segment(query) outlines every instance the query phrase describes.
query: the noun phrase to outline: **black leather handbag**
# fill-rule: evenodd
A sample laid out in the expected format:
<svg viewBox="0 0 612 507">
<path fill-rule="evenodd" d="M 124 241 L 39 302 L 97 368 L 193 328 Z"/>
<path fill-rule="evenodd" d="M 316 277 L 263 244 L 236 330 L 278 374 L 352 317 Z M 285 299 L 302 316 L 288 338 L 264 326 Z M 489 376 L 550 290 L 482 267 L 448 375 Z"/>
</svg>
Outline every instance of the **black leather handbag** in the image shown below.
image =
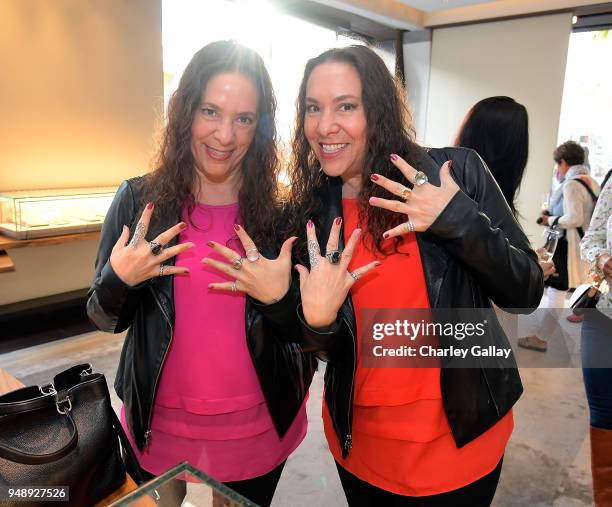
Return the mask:
<svg viewBox="0 0 612 507">
<path fill-rule="evenodd" d="M 111 406 L 109 393 L 104 375 L 92 372 L 91 364 L 80 364 L 55 376 L 52 383 L 42 386 L 25 387 L 0 397 L 0 485 L 6 488 L 50 488 L 46 495 L 59 494 L 53 487 L 66 486 L 68 500 L 58 503 L 59 497 L 52 504 L 49 497 L 20 499 L 16 496 L 9 505 L 65 505 L 82 507 L 93 505 L 123 485 L 126 479 L 126 465 L 137 484 L 143 482 L 138 463 L 127 438 Z"/>
</svg>

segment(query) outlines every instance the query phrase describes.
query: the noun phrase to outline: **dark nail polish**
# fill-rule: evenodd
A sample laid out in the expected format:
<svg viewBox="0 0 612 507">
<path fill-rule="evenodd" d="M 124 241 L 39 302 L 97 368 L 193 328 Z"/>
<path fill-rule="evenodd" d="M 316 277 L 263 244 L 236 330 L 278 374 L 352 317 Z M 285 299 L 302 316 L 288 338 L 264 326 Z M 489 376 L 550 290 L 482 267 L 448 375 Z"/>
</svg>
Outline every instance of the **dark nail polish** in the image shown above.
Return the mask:
<svg viewBox="0 0 612 507">
<path fill-rule="evenodd" d="M 337 217 L 335 221 L 336 225 L 340 225 L 342 221 L 342 218 L 341 217 Z"/>
<path fill-rule="evenodd" d="M 388 239 L 390 235 L 389 233 L 384 233 L 383 236 L 384 239 Z"/>
<path fill-rule="evenodd" d="M 307 227 L 310 228 L 312 228 L 314 225 L 311 219 L 309 219 L 307 223 Z"/>
<path fill-rule="evenodd" d="M 187 225 L 183 222 L 182 221 L 179 225 L 180 230 L 182 230 L 186 229 Z"/>
<path fill-rule="evenodd" d="M 235 230 L 235 231 L 239 231 L 240 229 L 240 225 L 236 224 L 233 225 L 235 226 L 233 226 Z"/>
<path fill-rule="evenodd" d="M 376 174 L 372 174 L 370 178 L 371 178 L 372 181 L 377 181 L 379 178 L 380 177 Z"/>
<path fill-rule="evenodd" d="M 149 202 L 146 206 L 147 209 L 151 210 L 153 207 L 153 203 L 151 202 Z"/>
<path fill-rule="evenodd" d="M 391 154 L 390 157 L 392 161 L 396 161 L 399 158 L 397 154 Z"/>
<path fill-rule="evenodd" d="M 449 160 L 448 163 L 448 168 L 451 169 L 452 167 L 452 165 L 453 161 L 451 160 Z"/>
<path fill-rule="evenodd" d="M 210 242 L 207 242 L 207 245 L 212 248 L 213 246 L 214 248 L 214 243 L 212 241 L 208 241 Z"/>
</svg>

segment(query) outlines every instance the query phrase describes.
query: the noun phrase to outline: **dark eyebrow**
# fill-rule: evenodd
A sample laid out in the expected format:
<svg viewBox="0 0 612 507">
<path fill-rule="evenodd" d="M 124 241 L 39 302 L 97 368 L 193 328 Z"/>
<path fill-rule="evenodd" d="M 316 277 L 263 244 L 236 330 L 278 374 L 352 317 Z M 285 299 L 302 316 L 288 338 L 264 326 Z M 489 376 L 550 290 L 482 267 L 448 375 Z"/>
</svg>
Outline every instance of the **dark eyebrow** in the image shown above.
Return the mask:
<svg viewBox="0 0 612 507">
<path fill-rule="evenodd" d="M 350 94 L 346 94 L 337 97 L 333 99 L 333 103 L 334 101 L 335 103 L 344 101 L 348 99 L 356 100 L 360 100 L 359 97 L 354 96 Z M 317 104 L 320 103 L 315 99 L 310 97 L 306 97 L 306 102 L 309 102 Z"/>
<path fill-rule="evenodd" d="M 355 96 L 349 94 L 345 94 L 335 98 L 333 101 L 336 102 L 341 102 L 348 99 L 359 100 L 359 98 Z"/>
<path fill-rule="evenodd" d="M 209 102 L 201 102 L 200 107 L 208 107 L 212 109 L 218 110 L 222 109 L 220 107 L 213 103 Z M 245 115 L 249 115 L 255 117 L 257 116 L 257 113 L 252 111 L 244 111 L 246 112 L 241 112 L 237 113 L 238 116 Z"/>
</svg>

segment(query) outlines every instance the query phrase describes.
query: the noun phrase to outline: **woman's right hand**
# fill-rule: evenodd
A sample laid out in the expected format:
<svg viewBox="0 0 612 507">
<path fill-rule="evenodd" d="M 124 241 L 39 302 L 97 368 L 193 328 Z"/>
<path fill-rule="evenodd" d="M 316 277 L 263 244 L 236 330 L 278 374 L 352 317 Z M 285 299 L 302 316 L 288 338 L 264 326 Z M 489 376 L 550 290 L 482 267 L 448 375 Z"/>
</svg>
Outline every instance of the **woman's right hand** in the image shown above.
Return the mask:
<svg viewBox="0 0 612 507">
<path fill-rule="evenodd" d="M 170 228 L 157 236 L 152 242 L 161 245 L 161 250 L 155 256 L 150 242 L 146 240 L 146 236 L 154 208 L 153 203 L 148 203 L 143 211 L 132 238 L 128 244 L 129 234 L 129 228 L 124 225 L 121 235 L 112 250 L 110 258 L 111 267 L 120 279 L 129 286 L 133 286 L 160 275 L 160 267 L 162 263 L 180 253 L 194 247 L 193 243 L 184 243 L 168 248 L 162 248 L 167 244 L 187 226 L 182 222 Z M 188 273 L 188 268 L 164 265 L 163 276 Z"/>
<path fill-rule="evenodd" d="M 556 270 L 555 267 L 554 263 L 551 261 L 538 260 L 539 264 L 543 271 L 544 280 L 547 281 L 550 276 L 554 274 Z"/>
<path fill-rule="evenodd" d="M 335 322 L 340 308 L 353 284 L 362 276 L 380 264 L 377 260 L 358 268 L 349 273 L 348 267 L 361 232 L 360 228 L 354 230 L 344 250 L 339 256 L 338 262 L 333 263 L 325 256 L 321 255 L 314 224 L 309 220 L 307 227 L 307 240 L 310 265 L 310 270 L 301 265 L 294 266 L 300 276 L 300 288 L 303 314 L 308 325 L 314 328 L 323 328 L 329 326 Z M 338 217 L 332 226 L 326 248 L 326 253 L 337 251 L 342 220 Z"/>
<path fill-rule="evenodd" d="M 612 283 L 612 255 L 608 254 L 603 254 L 605 255 L 600 256 L 598 260 L 598 264 L 603 273 L 604 278 L 608 281 L 609 284 Z"/>
</svg>

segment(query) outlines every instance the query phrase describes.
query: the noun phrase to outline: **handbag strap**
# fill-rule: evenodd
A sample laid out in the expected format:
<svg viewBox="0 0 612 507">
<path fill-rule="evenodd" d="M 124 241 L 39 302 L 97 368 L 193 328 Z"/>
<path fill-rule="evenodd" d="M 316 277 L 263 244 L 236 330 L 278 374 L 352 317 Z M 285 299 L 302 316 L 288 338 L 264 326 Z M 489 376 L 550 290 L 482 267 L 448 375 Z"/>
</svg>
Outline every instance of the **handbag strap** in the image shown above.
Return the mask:
<svg viewBox="0 0 612 507">
<path fill-rule="evenodd" d="M 76 448 L 78 441 L 78 432 L 74 421 L 68 410 L 65 414 L 70 424 L 70 428 L 71 434 L 68 443 L 58 450 L 50 453 L 40 454 L 33 454 L 24 452 L 4 445 L 0 443 L 0 457 L 18 463 L 32 465 L 36 465 L 50 463 L 59 460 L 67 455 Z"/>
<path fill-rule="evenodd" d="M 144 475 L 141 467 L 128 438 L 114 410 L 111 409 L 112 415 L 111 414 L 112 423 L 119 437 L 123 453 L 124 462 L 129 473 L 132 478 L 139 486 L 148 480 Z"/>
</svg>

